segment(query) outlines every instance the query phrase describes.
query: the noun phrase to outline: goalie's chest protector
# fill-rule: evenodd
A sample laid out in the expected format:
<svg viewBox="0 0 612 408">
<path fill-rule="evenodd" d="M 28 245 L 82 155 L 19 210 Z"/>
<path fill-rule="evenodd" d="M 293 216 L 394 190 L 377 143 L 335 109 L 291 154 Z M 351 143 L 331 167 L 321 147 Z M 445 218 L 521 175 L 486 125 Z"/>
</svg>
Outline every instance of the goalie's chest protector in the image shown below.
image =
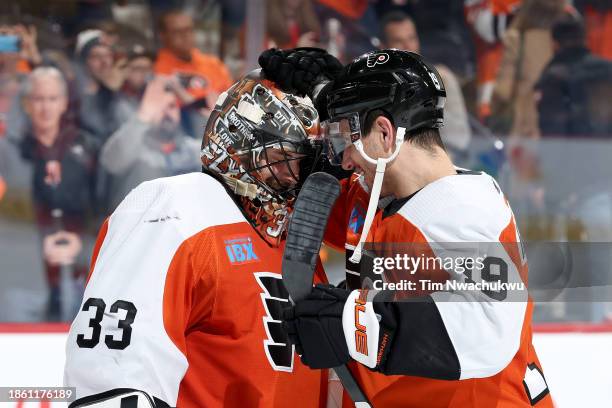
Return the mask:
<svg viewBox="0 0 612 408">
<path fill-rule="evenodd" d="M 80 311 L 71 327 L 67 347 L 66 384 L 77 388 L 78 397 L 126 387 L 143 390 L 175 407 L 282 407 L 287 406 L 318 407 L 325 396 L 320 394 L 322 372 L 304 368 L 281 328 L 281 311 L 288 303 L 288 295 L 281 281 L 282 248 L 270 248 L 249 224 L 220 184 L 207 175 L 196 173 L 143 183 L 130 194 L 107 221 L 101 230 L 93 257 L 91 272 Z"/>
</svg>

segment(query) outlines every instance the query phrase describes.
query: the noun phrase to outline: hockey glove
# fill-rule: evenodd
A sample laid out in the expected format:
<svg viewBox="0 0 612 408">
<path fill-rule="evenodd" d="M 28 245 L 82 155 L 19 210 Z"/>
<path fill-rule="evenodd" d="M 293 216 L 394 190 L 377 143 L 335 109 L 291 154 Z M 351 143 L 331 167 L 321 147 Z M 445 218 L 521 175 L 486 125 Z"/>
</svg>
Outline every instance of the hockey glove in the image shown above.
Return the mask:
<svg viewBox="0 0 612 408">
<path fill-rule="evenodd" d="M 325 85 L 333 81 L 341 71 L 343 67 L 340 61 L 323 49 L 307 47 L 293 49 L 283 50 L 273 48 L 265 51 L 260 55 L 258 60 L 266 78 L 274 82 L 282 91 L 301 96 L 308 95 L 312 100 L 320 116 L 320 120 L 327 119 Z"/>
<path fill-rule="evenodd" d="M 297 302 L 295 306 L 285 311 L 285 327 L 304 364 L 312 368 L 332 368 L 346 363 L 351 357 L 361 363 L 374 370 L 378 370 L 381 364 L 386 358 L 396 325 L 393 315 L 381 309 L 385 316 L 375 312 L 375 305 L 372 301 L 376 291 L 360 290 L 349 291 L 328 285 L 317 285 L 305 299 Z"/>
<path fill-rule="evenodd" d="M 350 357 L 342 325 L 342 315 L 345 302 L 350 292 L 343 289 L 335 288 L 329 285 L 317 285 L 307 297 L 300 301 L 293 307 L 286 309 L 284 314 L 285 326 L 289 336 L 304 364 L 314 369 L 329 368 L 340 366 L 349 361 Z"/>
</svg>

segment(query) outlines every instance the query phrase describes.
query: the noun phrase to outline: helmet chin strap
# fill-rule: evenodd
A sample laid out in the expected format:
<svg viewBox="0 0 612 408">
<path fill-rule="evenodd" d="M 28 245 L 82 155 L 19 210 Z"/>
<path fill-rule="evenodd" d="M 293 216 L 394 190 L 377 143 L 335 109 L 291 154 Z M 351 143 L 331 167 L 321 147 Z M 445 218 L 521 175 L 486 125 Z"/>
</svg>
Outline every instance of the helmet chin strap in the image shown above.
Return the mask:
<svg viewBox="0 0 612 408">
<path fill-rule="evenodd" d="M 376 172 L 371 193 L 363 229 L 358 243 L 356 246 L 353 254 L 349 260 L 353 263 L 359 263 L 361 259 L 363 244 L 367 238 L 378 205 L 384 175 L 387 164 L 394 160 L 397 156 L 405 139 L 405 127 L 398 127 L 396 135 L 395 147 L 393 152 L 389 158 L 380 158 L 376 160 L 368 156 L 364 151 L 363 143 L 360 139 L 353 144 L 362 157 L 368 162 L 376 165 Z"/>
</svg>

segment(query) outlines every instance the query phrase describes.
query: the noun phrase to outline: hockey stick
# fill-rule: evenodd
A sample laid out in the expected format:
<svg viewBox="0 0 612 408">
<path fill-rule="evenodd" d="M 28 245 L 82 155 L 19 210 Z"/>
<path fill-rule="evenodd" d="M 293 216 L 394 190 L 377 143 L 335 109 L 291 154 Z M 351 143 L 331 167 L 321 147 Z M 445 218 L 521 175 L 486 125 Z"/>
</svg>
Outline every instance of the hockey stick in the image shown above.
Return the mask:
<svg viewBox="0 0 612 408">
<path fill-rule="evenodd" d="M 340 187 L 338 181 L 331 175 L 319 172 L 309 176 L 304 183 L 296 201 L 292 217 L 289 224 L 287 240 L 283 255 L 282 272 L 284 284 L 294 302 L 301 300 L 311 292 L 316 265 L 324 233 L 332 207 L 340 193 Z M 370 408 L 371 405 L 362 391 L 346 365 L 333 368 L 357 408 Z"/>
</svg>

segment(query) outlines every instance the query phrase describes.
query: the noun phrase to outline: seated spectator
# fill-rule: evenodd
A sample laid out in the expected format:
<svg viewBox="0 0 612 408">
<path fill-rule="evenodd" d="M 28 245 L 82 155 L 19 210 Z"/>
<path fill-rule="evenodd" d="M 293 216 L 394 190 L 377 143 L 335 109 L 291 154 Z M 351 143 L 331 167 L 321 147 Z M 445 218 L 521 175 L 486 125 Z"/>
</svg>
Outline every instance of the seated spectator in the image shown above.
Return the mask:
<svg viewBox="0 0 612 408">
<path fill-rule="evenodd" d="M 178 96 L 180 100 L 181 106 L 189 105 L 197 100 L 204 100 L 209 109 L 213 109 L 217 96 L 232 85 L 232 79 L 227 69 L 221 60 L 214 56 L 205 54 L 195 48 L 194 24 L 190 15 L 178 10 L 165 12 L 159 19 L 159 36 L 163 47 L 158 52 L 155 68 L 157 74 L 178 77 L 179 82 L 189 95 L 185 95 L 181 92 Z"/>
<path fill-rule="evenodd" d="M 285 48 L 306 47 L 314 47 L 318 46 L 321 33 L 321 29 L 316 15 L 310 0 L 269 0 L 266 2 L 267 10 L 267 34 L 269 42 L 269 47 Z"/>
<path fill-rule="evenodd" d="M 67 86 L 62 74 L 55 67 L 39 67 L 32 71 L 25 84 L 24 105 L 32 125 L 31 132 L 21 141 L 21 152 L 23 157 L 33 163 L 32 191 L 36 222 L 45 245 L 44 265 L 50 293 L 48 309 L 48 317 L 53 320 L 60 319 L 60 266 L 72 266 L 75 278 L 85 276 L 87 269 L 87 260 L 77 261 L 81 246 L 80 236 L 84 229 L 87 214 L 91 206 L 91 196 L 93 177 L 95 166 L 94 146 L 90 138 L 65 119 L 65 114 L 68 105 Z M 59 233 L 53 240 L 46 239 L 49 235 Z"/>
<path fill-rule="evenodd" d="M 104 143 L 109 136 L 119 127 L 119 121 L 117 117 L 117 91 L 123 83 L 123 70 L 115 64 L 113 51 L 106 41 L 103 32 L 99 30 L 85 30 L 78 35 L 75 53 L 81 65 L 82 72 L 79 83 L 80 99 L 79 121 L 81 126 L 96 137 L 100 146 Z"/>
<path fill-rule="evenodd" d="M 457 79 L 453 72 L 444 65 L 436 64 L 435 66 L 443 80 L 447 95 L 444 112 L 444 126 L 439 130 L 446 148 L 453 154 L 455 159 L 459 159 L 462 154 L 466 152 L 471 136 L 467 112 L 461 88 Z M 413 20 L 407 15 L 399 11 L 395 11 L 386 15 L 381 22 L 382 32 L 382 44 L 384 48 L 393 48 L 420 53 L 420 46 L 419 37 Z"/>
<path fill-rule="evenodd" d="M 537 93 L 540 130 L 543 136 L 600 135 L 609 136 L 612 132 L 612 112 L 609 101 L 612 90 L 612 63 L 592 54 L 586 46 L 585 31 L 580 20 L 568 18 L 555 24 L 552 30 L 555 52 L 553 58 L 544 69 L 540 78 L 535 86 Z"/>
<path fill-rule="evenodd" d="M 160 177 L 170 176 L 193 171 L 198 171 L 201 167 L 199 142 L 181 132 L 179 126 L 179 110 L 175 94 L 167 87 L 172 78 L 158 76 L 148 84 L 136 115 L 116 131 L 109 139 L 101 151 L 100 160 L 104 169 L 113 176 L 111 182 L 111 208 L 115 208 L 128 193 L 141 182 Z"/>
</svg>

